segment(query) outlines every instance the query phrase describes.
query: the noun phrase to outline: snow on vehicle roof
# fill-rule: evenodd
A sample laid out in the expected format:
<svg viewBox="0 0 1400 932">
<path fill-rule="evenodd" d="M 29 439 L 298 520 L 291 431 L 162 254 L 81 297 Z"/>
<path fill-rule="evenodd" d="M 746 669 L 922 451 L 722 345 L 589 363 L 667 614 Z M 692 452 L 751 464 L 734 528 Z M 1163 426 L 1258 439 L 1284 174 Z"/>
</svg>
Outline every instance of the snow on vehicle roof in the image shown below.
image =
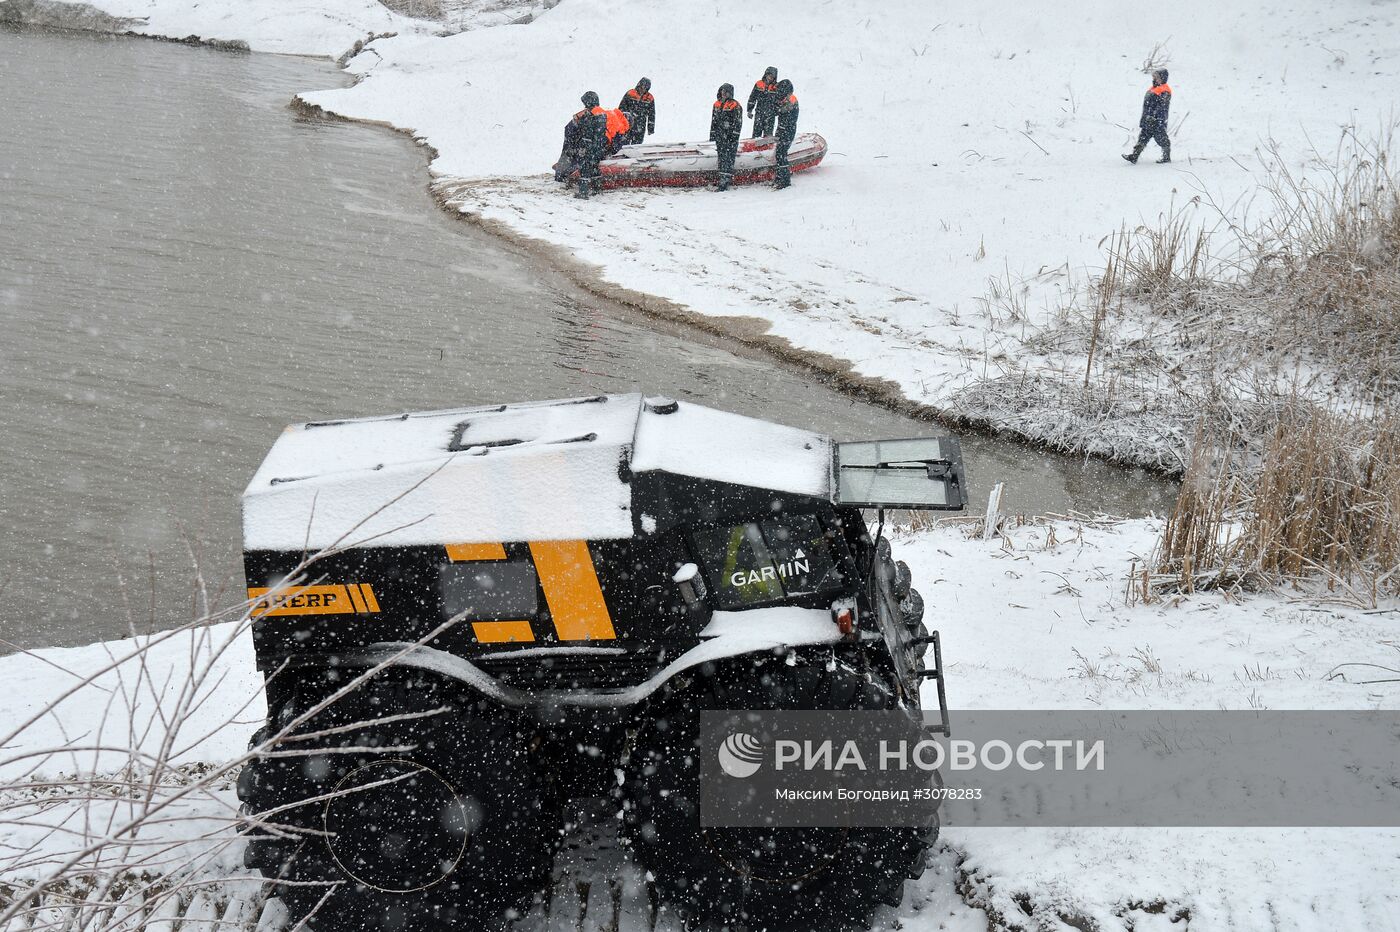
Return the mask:
<svg viewBox="0 0 1400 932">
<path fill-rule="evenodd" d="M 832 441 L 817 434 L 670 399 L 646 399 L 636 393 L 291 425 L 282 432 L 244 492 L 244 548 L 251 550 L 315 550 L 340 546 L 377 546 L 563 539 L 625 538 L 633 535 L 632 496 L 623 463 L 633 472 L 658 471 L 829 498 L 832 480 Z"/>
<path fill-rule="evenodd" d="M 638 424 L 630 466 L 635 473 L 655 470 L 693 477 L 826 498 L 832 487 L 833 453 L 831 439 L 819 434 L 684 402 L 675 402 L 676 410 L 666 415 L 644 408 Z"/>
</svg>

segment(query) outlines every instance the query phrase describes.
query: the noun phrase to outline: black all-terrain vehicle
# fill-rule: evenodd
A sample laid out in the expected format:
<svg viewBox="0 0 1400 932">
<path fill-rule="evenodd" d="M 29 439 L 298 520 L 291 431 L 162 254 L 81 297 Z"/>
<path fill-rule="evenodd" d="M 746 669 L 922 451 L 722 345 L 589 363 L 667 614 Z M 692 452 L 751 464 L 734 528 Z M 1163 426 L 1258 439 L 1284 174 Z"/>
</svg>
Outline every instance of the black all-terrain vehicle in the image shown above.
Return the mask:
<svg viewBox="0 0 1400 932">
<path fill-rule="evenodd" d="M 566 803 L 579 797 L 606 798 L 636 859 L 654 879 L 654 895 L 697 925 L 807 929 L 864 924 L 878 903 L 898 904 L 905 879 L 921 873 L 937 824 L 894 829 L 707 829 L 699 824 L 698 714 L 705 709 L 919 710 L 922 680 L 944 702 L 936 639 L 924 626 L 922 599 L 861 508 L 962 509 L 965 495 L 958 442 L 948 437 L 839 444 L 813 433 L 662 398 L 619 395 L 299 425 L 283 432 L 245 493 L 245 563 L 258 663 L 267 681 L 268 717 L 237 787 L 250 819 L 246 863 L 274 879 L 283 902 L 316 929 L 483 929 L 525 912 L 546 890 Z"/>
</svg>

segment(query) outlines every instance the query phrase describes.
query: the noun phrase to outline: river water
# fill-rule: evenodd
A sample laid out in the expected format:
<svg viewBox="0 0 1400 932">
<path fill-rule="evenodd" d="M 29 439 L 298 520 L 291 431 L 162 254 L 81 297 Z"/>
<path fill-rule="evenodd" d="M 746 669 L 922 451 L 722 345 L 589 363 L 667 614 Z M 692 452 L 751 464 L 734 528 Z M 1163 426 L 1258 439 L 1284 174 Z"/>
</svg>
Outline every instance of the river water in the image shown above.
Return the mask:
<svg viewBox="0 0 1400 932">
<path fill-rule="evenodd" d="M 239 595 L 239 494 L 283 424 L 307 420 L 642 389 L 814 429 L 842 439 L 939 433 L 936 426 L 850 399 L 794 368 L 677 325 L 658 325 L 580 291 L 523 253 L 439 211 L 426 193 L 425 156 L 408 139 L 384 130 L 302 118 L 286 106 L 295 91 L 343 85 L 345 77 L 326 61 L 240 54 L 134 39 L 0 29 L 0 505 L 0 638 L 15 646 L 76 645 L 190 618 L 197 566 L 217 603 L 228 604 Z M 1173 491 L 1168 482 L 973 435 L 964 441 L 974 503 L 1004 479 L 1011 508 L 1029 512 L 1074 509 L 1126 514 L 1164 509 Z"/>
</svg>

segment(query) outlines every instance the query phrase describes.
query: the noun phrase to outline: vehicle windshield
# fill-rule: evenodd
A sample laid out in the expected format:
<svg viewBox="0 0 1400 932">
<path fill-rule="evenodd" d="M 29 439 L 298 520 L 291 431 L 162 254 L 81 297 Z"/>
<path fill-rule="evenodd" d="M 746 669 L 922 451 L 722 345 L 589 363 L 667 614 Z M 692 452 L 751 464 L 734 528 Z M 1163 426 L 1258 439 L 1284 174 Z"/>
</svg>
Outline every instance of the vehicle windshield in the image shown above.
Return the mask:
<svg viewBox="0 0 1400 932">
<path fill-rule="evenodd" d="M 719 606 L 724 609 L 735 609 L 782 601 L 799 596 L 838 591 L 845 585 L 840 546 L 836 532 L 826 530 L 816 516 L 808 515 L 790 515 L 782 518 L 695 531 L 692 536 L 701 561 L 714 586 Z"/>
</svg>

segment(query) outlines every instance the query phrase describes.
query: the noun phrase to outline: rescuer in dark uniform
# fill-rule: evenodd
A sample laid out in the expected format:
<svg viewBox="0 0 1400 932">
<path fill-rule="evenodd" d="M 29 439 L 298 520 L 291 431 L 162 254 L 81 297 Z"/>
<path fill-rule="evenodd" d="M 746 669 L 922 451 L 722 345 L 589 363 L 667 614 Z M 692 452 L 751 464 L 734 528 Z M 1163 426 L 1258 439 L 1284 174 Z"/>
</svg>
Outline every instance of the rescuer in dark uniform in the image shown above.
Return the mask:
<svg viewBox="0 0 1400 932">
<path fill-rule="evenodd" d="M 554 166 L 556 182 L 566 183 L 573 171 L 579 167 L 581 156 L 580 149 L 584 123 L 592 117 L 588 109 L 576 112 L 565 125 L 563 143 L 560 156 Z"/>
<path fill-rule="evenodd" d="M 645 136 L 654 133 L 655 125 L 655 97 L 650 93 L 651 83 L 649 78 L 643 77 L 634 88 L 626 92 L 617 108 L 627 113 L 630 127 L 621 145 L 639 144 L 644 141 Z"/>
<path fill-rule="evenodd" d="M 799 112 L 798 101 L 793 91 L 793 84 L 785 79 L 777 83 L 779 99 L 777 107 L 776 146 L 776 170 L 773 184 L 776 189 L 782 189 L 790 186 L 790 171 L 788 159 L 789 149 L 796 136 Z"/>
<path fill-rule="evenodd" d="M 744 110 L 734 97 L 734 87 L 727 83 L 719 87 L 716 100 L 713 106 L 709 139 L 716 144 L 718 156 L 718 178 L 714 191 L 726 191 L 733 181 L 734 165 L 741 136 L 744 117 Z"/>
<path fill-rule="evenodd" d="M 607 112 L 601 108 L 597 92 L 590 91 L 581 96 L 584 109 L 574 116 L 579 123 L 578 138 L 578 150 L 579 182 L 575 197 L 586 199 L 593 193 L 601 192 L 601 182 L 599 178 L 598 163 L 604 156 L 607 140 Z"/>
<path fill-rule="evenodd" d="M 1167 83 L 1168 73 L 1167 69 L 1156 69 L 1152 75 L 1152 86 L 1145 95 L 1140 122 L 1140 134 L 1132 153 L 1121 156 L 1134 165 L 1150 139 L 1157 142 L 1163 154 L 1157 163 L 1170 163 L 1171 142 L 1167 134 L 1171 89 Z"/>
<path fill-rule="evenodd" d="M 772 136 L 777 105 L 780 96 L 777 90 L 778 82 L 777 68 L 771 67 L 766 68 L 761 79 L 754 86 L 748 98 L 746 110 L 749 117 L 753 119 L 753 137 Z"/>
</svg>

